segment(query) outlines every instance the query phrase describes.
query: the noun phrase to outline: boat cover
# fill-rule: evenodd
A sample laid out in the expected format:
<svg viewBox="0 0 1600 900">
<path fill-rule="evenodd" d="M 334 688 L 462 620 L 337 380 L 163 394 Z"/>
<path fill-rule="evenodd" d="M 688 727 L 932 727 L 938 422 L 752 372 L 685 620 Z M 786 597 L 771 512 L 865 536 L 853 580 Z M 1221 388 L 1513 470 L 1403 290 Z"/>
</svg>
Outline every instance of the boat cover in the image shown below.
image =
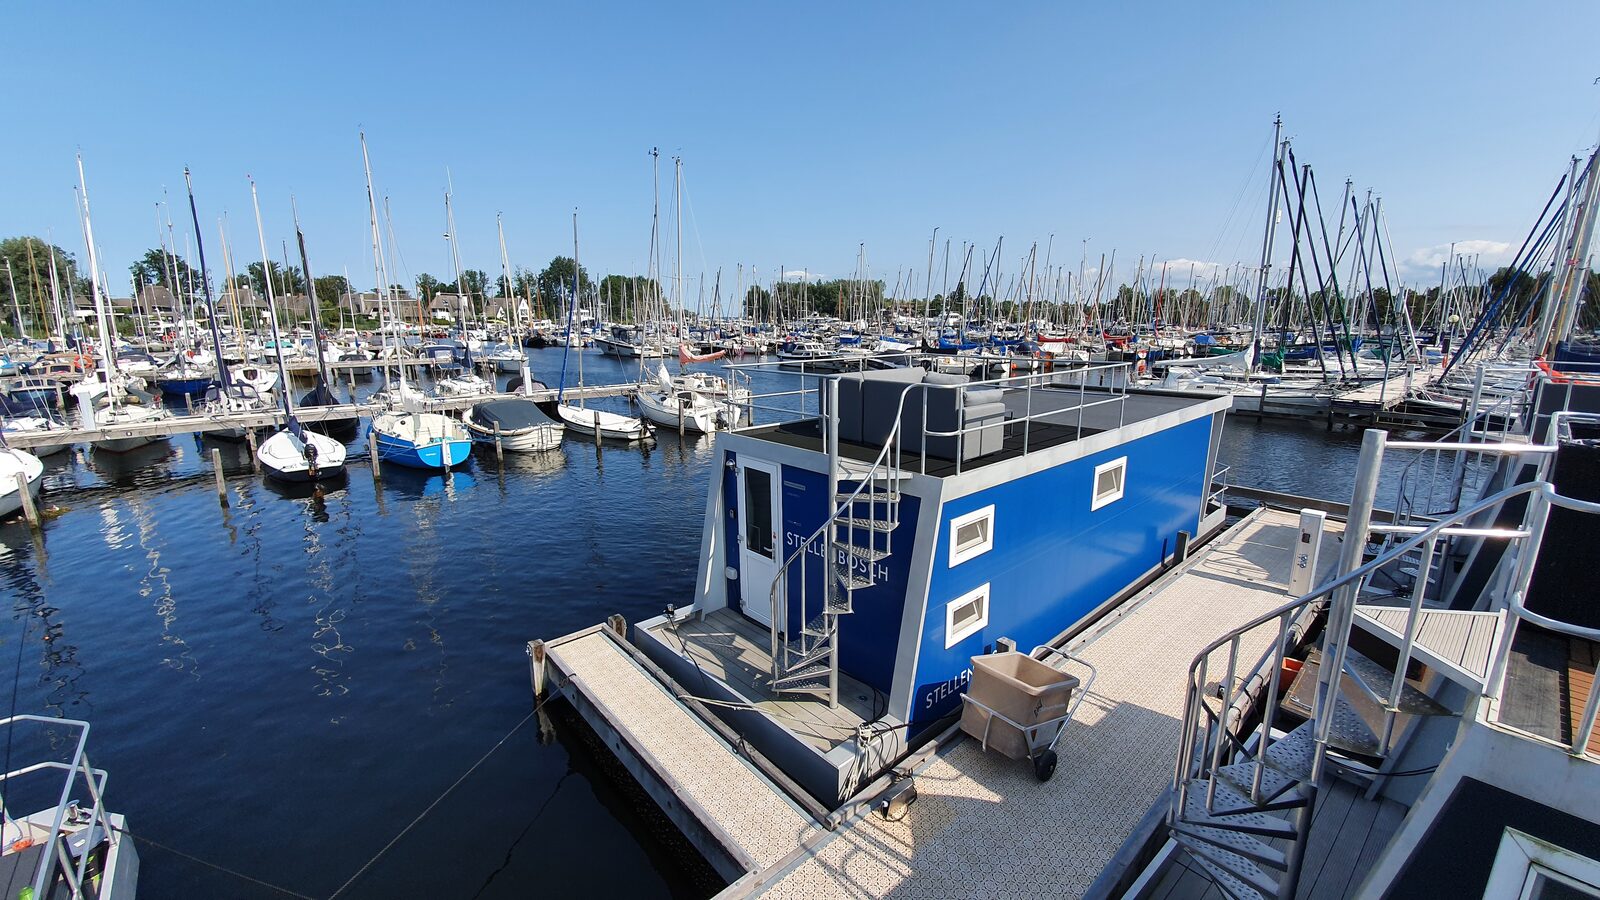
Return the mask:
<svg viewBox="0 0 1600 900">
<path fill-rule="evenodd" d="M 515 432 L 541 425 L 557 424 L 542 412 L 533 402 L 522 399 L 506 399 L 485 402 L 472 408 L 471 419 L 481 427 L 492 430 L 497 422 L 503 432 Z"/>
</svg>

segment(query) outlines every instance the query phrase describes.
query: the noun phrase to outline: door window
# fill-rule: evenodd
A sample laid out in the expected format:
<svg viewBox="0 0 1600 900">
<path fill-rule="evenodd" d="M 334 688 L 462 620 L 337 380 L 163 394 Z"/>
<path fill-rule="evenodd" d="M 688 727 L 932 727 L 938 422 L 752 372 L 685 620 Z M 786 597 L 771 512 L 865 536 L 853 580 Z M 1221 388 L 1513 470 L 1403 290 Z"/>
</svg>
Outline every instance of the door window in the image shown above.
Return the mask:
<svg viewBox="0 0 1600 900">
<path fill-rule="evenodd" d="M 774 542 L 772 497 L 772 475 L 766 471 L 754 468 L 744 468 L 745 495 L 743 508 L 744 514 L 745 548 L 749 551 L 772 559 L 775 547 Z"/>
</svg>

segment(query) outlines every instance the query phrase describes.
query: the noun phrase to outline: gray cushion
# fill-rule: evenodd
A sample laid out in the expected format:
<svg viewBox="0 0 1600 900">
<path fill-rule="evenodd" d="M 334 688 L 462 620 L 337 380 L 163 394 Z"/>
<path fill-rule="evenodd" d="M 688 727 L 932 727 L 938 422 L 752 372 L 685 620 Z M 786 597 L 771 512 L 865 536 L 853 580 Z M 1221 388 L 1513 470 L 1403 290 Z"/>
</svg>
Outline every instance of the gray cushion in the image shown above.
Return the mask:
<svg viewBox="0 0 1600 900">
<path fill-rule="evenodd" d="M 1003 402 L 1004 391 L 997 388 L 985 388 L 971 387 L 964 391 L 964 405 L 968 407 L 985 404 Z"/>
<path fill-rule="evenodd" d="M 923 383 L 934 385 L 958 385 L 968 383 L 969 379 L 965 374 L 934 372 L 928 372 L 921 377 Z"/>
</svg>

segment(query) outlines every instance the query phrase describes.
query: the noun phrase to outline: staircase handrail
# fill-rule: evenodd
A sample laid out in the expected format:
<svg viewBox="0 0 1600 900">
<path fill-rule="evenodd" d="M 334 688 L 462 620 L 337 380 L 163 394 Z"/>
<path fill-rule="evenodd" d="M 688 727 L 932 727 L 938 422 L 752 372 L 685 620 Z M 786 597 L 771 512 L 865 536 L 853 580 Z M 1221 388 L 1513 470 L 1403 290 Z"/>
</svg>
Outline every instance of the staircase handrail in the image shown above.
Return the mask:
<svg viewBox="0 0 1600 900">
<path fill-rule="evenodd" d="M 878 455 L 845 500 L 839 501 L 820 527 L 798 543 L 795 549 L 784 561 L 775 574 L 769 593 L 771 608 L 771 657 L 774 677 L 779 676 L 779 636 L 782 624 L 786 624 L 787 608 L 781 611 L 785 614 L 780 617 L 779 600 L 780 590 L 787 597 L 787 573 L 794 562 L 801 557 L 814 542 L 828 533 L 837 518 L 855 502 L 863 490 L 885 464 L 892 449 L 898 446 L 898 440 L 904 418 L 904 405 L 911 390 L 925 386 L 915 382 L 906 386 L 902 391 L 896 410 L 896 419 Z M 830 406 L 830 417 L 837 418 L 837 394 Z M 830 467 L 837 463 L 837 459 L 829 458 Z"/>
</svg>

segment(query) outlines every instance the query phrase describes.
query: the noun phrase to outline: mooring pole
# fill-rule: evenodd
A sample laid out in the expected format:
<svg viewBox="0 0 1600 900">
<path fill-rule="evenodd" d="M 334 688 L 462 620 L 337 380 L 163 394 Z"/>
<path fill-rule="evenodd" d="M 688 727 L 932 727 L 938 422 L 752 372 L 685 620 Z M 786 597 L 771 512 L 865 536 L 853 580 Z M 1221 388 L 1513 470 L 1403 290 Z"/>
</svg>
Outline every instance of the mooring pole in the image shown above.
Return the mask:
<svg viewBox="0 0 1600 900">
<path fill-rule="evenodd" d="M 375 432 L 369 429 L 368 436 L 368 441 L 369 457 L 374 481 L 377 482 L 381 480 L 380 464 L 380 458 L 377 445 L 377 437 Z"/>
<path fill-rule="evenodd" d="M 503 463 L 502 429 L 500 424 L 497 420 L 494 425 L 494 442 L 497 462 Z"/>
<path fill-rule="evenodd" d="M 211 459 L 213 466 L 216 489 L 220 504 L 224 507 L 229 506 L 221 453 L 219 448 L 211 448 Z"/>
<path fill-rule="evenodd" d="M 258 445 L 257 430 L 253 427 L 246 427 L 246 438 L 250 454 L 251 464 L 253 471 L 259 471 L 259 460 L 257 455 Z"/>
<path fill-rule="evenodd" d="M 40 528 L 39 514 L 33 498 L 29 490 L 28 480 L 25 474 L 18 471 L 15 475 L 16 488 L 20 497 L 25 520 L 32 530 L 36 530 Z"/>
</svg>

